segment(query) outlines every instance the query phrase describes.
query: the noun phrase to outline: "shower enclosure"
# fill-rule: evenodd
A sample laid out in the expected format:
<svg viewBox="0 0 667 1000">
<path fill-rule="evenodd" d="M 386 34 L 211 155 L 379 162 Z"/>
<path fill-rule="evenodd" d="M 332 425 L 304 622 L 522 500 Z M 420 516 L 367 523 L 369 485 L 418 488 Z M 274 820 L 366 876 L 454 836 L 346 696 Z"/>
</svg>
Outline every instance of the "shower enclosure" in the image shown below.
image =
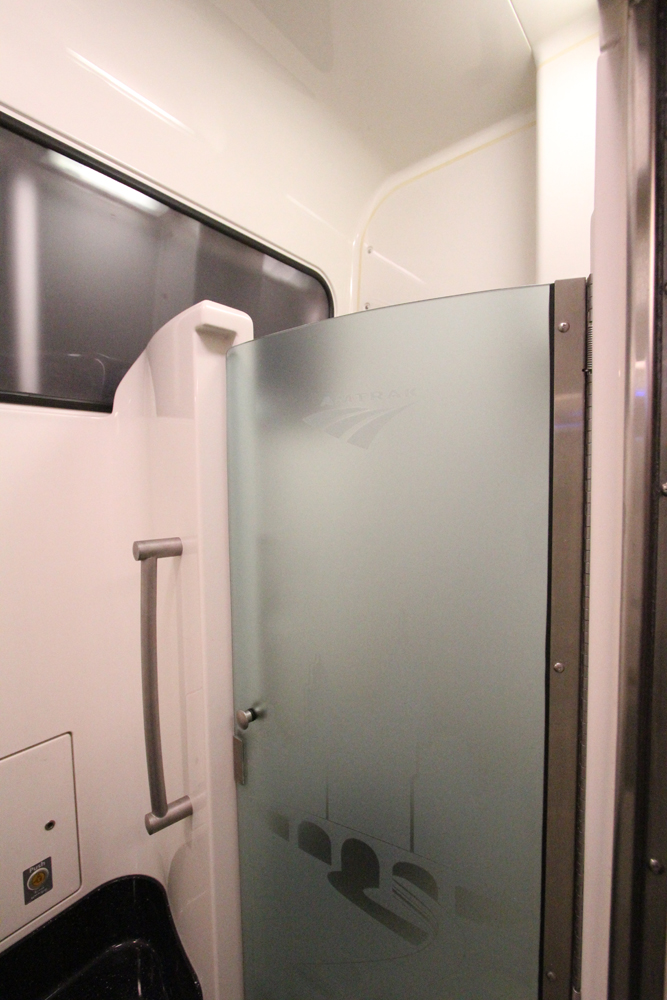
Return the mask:
<svg viewBox="0 0 667 1000">
<path fill-rule="evenodd" d="M 584 279 L 419 302 L 324 321 L 232 347 L 227 358 L 234 688 L 246 1000 L 478 1000 L 568 998 L 578 985 L 577 807 L 583 674 L 583 587 L 585 564 L 586 284 Z"/>
</svg>

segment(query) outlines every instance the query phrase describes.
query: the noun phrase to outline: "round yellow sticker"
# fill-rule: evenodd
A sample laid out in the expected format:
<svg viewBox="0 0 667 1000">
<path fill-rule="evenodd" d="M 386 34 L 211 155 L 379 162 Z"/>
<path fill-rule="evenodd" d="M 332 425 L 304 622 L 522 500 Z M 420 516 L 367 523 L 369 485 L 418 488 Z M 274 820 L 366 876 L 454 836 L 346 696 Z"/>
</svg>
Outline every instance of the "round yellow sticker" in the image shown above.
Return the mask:
<svg viewBox="0 0 667 1000">
<path fill-rule="evenodd" d="M 45 868 L 41 868 L 32 873 L 32 874 L 28 880 L 27 885 L 29 889 L 33 891 L 41 887 L 48 877 L 48 870 Z"/>
</svg>

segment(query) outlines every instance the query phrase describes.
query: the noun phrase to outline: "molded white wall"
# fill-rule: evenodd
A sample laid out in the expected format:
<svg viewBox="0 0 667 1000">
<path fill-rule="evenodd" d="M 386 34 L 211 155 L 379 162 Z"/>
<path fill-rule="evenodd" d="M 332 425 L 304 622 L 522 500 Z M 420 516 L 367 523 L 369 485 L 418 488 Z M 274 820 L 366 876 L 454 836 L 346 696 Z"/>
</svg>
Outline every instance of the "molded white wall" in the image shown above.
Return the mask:
<svg viewBox="0 0 667 1000">
<path fill-rule="evenodd" d="M 538 198 L 537 221 L 537 280 L 541 283 L 589 275 L 591 268 L 591 221 L 594 197 L 595 156 L 596 83 L 599 36 L 598 18 L 596 13 L 586 16 L 541 42 L 535 53 L 537 64 L 537 110 L 538 132 L 537 150 Z"/>
<path fill-rule="evenodd" d="M 211 4 L 190 0 L 53 0 L 3 0 L 0 36 L 0 108 L 59 136 L 169 193 L 321 270 L 332 285 L 338 312 L 350 308 L 351 247 L 362 210 L 385 175 L 382 167 L 361 141 L 344 128 L 295 78 Z M 162 116 L 86 64 L 91 64 L 157 107 Z"/>
<path fill-rule="evenodd" d="M 111 415 L 4 404 L 0 407 L 0 558 L 5 569 L 0 578 L 0 627 L 3 667 L 0 706 L 0 758 L 63 733 L 72 733 L 81 869 L 81 889 L 1 942 L 3 949 L 101 883 L 132 872 L 154 876 L 166 887 L 180 937 L 200 978 L 206 1000 L 237 1000 L 242 995 L 235 790 L 232 759 L 231 634 L 226 503 L 225 353 L 230 346 L 252 338 L 252 322 L 245 313 L 207 302 L 191 307 L 160 330 L 120 384 Z M 139 620 L 140 568 L 131 555 L 135 539 L 176 536 L 183 538 L 183 556 L 158 562 L 158 665 L 162 738 L 167 794 L 171 800 L 188 793 L 193 801 L 194 816 L 149 837 L 143 821 L 150 804 L 143 733 Z M 25 815 L 20 809 L 7 811 L 3 821 L 21 839 Z M 23 876 L 4 869 L 2 879 Z"/>
<path fill-rule="evenodd" d="M 355 308 L 360 309 L 472 291 L 529 284 L 535 282 L 535 119 L 531 113 L 505 120 L 390 178 L 377 192 L 357 242 L 359 276 Z"/>
<path fill-rule="evenodd" d="M 599 50 L 598 17 L 594 10 L 536 45 L 537 77 L 537 157 L 533 115 L 506 120 L 387 179 L 374 197 L 357 241 L 357 285 L 354 308 L 370 308 L 423 298 L 588 275 L 591 268 L 591 220 L 593 209 L 595 156 L 596 75 Z"/>
</svg>

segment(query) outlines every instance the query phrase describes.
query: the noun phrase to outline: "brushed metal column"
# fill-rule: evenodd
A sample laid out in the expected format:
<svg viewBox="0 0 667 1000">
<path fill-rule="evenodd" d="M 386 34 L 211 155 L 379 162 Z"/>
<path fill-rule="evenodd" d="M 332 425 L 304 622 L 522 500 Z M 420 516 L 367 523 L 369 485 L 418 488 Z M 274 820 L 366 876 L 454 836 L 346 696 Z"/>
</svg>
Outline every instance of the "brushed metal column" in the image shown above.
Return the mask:
<svg viewBox="0 0 667 1000">
<path fill-rule="evenodd" d="M 655 205 L 655 30 L 656 8 L 653 0 L 643 0 L 629 6 L 628 37 L 628 277 L 623 539 L 621 599 L 618 730 L 609 979 L 609 997 L 618 1000 L 637 996 L 636 965 L 637 865 L 640 833 L 638 813 L 641 741 L 641 694 L 648 668 L 649 634 L 649 585 L 652 464 L 653 454 Z"/>
<path fill-rule="evenodd" d="M 553 389 L 551 539 L 549 626 L 547 650 L 547 737 L 542 995 L 547 1000 L 571 1000 L 573 984 L 572 958 L 574 934 L 577 814 L 580 756 L 580 697 L 583 663 L 583 616 L 584 606 L 586 393 L 585 388 L 587 315 L 585 278 L 555 282 L 553 296 Z"/>
</svg>

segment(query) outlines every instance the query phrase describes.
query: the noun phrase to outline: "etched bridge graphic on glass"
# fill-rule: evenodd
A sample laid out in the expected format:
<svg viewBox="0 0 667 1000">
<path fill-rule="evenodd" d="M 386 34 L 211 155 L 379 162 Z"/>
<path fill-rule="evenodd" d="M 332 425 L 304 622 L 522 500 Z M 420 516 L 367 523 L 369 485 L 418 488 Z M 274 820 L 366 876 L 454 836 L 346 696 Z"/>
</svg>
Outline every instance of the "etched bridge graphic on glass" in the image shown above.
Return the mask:
<svg viewBox="0 0 667 1000">
<path fill-rule="evenodd" d="M 415 946 L 424 945 L 437 935 L 439 890 L 436 879 L 423 865 L 407 860 L 392 861 L 380 856 L 367 840 L 350 835 L 350 831 L 319 818 L 302 820 L 296 824 L 296 844 L 299 849 L 329 868 L 326 877 L 330 885 L 353 905 L 409 944 Z M 289 841 L 294 830 L 289 818 L 281 814 L 271 813 L 267 820 L 273 833 Z M 389 907 L 383 901 L 388 888 L 392 898 Z"/>
</svg>

